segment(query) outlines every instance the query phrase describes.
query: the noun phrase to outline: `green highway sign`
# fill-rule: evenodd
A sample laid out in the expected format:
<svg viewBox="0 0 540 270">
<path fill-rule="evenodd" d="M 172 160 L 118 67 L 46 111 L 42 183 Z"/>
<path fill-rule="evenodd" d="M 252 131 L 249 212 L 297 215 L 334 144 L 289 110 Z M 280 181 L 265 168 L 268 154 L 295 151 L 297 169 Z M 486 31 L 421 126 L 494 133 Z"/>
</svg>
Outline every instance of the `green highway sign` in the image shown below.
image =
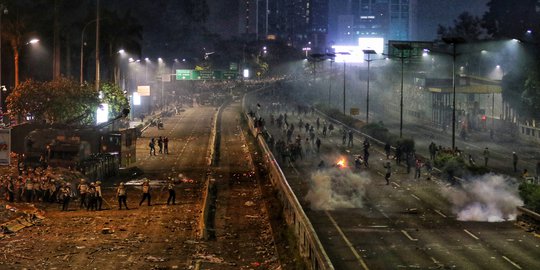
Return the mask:
<svg viewBox="0 0 540 270">
<path fill-rule="evenodd" d="M 238 76 L 238 71 L 220 70 L 197 70 L 177 69 L 175 75 L 177 81 L 186 80 L 235 80 Z"/>
<path fill-rule="evenodd" d="M 237 73 L 238 75 L 237 71 L 224 71 L 222 74 L 222 79 L 229 80 L 233 80 L 237 78 Z"/>
<path fill-rule="evenodd" d="M 176 72 L 176 80 L 192 80 L 194 79 L 192 75 L 193 75 L 193 70 L 181 69 L 177 69 Z"/>
</svg>

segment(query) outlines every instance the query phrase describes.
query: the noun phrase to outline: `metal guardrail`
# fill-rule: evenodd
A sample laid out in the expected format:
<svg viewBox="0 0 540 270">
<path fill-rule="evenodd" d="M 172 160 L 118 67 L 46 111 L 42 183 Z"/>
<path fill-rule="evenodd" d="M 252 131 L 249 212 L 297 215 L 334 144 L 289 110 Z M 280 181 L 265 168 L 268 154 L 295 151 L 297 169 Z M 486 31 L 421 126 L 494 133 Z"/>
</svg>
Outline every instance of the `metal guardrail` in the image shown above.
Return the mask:
<svg viewBox="0 0 540 270">
<path fill-rule="evenodd" d="M 244 115 L 248 120 L 249 131 L 257 138 L 259 145 L 262 149 L 265 163 L 268 169 L 268 174 L 272 184 L 277 191 L 278 197 L 283 206 L 283 215 L 288 225 L 293 228 L 298 241 L 299 252 L 309 269 L 318 270 L 333 270 L 334 268 L 315 231 L 310 221 L 296 197 L 285 176 L 263 138 L 263 136 L 258 136 L 253 121 L 246 112 L 245 102 L 246 96 L 244 96 L 242 102 L 242 106 L 244 110 Z M 263 88 L 256 91 L 265 90 Z"/>
</svg>

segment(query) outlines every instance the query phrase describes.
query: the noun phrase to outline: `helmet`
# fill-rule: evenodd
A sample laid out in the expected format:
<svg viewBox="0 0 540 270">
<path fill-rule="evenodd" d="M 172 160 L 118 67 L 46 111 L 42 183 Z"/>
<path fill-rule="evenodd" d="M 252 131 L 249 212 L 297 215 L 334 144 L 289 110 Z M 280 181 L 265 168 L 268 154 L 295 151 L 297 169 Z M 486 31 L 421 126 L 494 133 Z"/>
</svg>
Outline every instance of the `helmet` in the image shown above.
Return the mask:
<svg viewBox="0 0 540 270">
<path fill-rule="evenodd" d="M 90 183 L 91 186 L 95 186 L 95 183 L 93 182 Z"/>
<path fill-rule="evenodd" d="M 124 182 L 120 182 L 119 186 L 120 184 L 120 186 L 124 186 Z"/>
<path fill-rule="evenodd" d="M 81 178 L 80 181 L 81 183 L 85 183 L 87 181 L 83 178 Z"/>
<path fill-rule="evenodd" d="M 72 183 L 68 182 L 66 184 L 68 187 L 72 185 L 70 184 Z"/>
<path fill-rule="evenodd" d="M 96 185 L 100 185 L 101 183 L 101 181 L 96 181 L 95 183 Z"/>
</svg>

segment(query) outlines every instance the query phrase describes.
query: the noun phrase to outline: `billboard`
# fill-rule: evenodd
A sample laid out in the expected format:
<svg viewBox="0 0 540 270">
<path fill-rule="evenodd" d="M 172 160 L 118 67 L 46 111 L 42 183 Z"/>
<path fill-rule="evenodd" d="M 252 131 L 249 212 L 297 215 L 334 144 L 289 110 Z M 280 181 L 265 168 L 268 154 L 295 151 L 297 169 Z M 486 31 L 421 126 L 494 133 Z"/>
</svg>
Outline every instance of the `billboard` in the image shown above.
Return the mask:
<svg viewBox="0 0 540 270">
<path fill-rule="evenodd" d="M 137 87 L 137 91 L 139 95 L 140 96 L 150 96 L 150 86 L 139 86 Z"/>
<path fill-rule="evenodd" d="M 0 165 L 9 166 L 10 164 L 11 141 L 11 130 L 9 129 L 0 129 Z"/>
</svg>

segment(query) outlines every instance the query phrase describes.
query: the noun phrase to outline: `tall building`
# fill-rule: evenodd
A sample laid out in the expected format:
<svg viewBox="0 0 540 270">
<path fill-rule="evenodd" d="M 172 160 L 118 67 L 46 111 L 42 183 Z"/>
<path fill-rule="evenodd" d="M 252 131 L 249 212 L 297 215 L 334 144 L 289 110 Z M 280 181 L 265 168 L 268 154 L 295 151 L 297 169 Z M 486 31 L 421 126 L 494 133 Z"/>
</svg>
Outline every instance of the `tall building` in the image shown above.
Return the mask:
<svg viewBox="0 0 540 270">
<path fill-rule="evenodd" d="M 375 37 L 384 38 L 384 40 L 410 40 L 416 38 L 416 24 L 417 0 L 347 0 L 348 13 L 338 16 L 338 23 L 337 44 L 356 45 L 359 37 Z"/>
<path fill-rule="evenodd" d="M 311 46 L 313 49 L 326 48 L 326 37 L 328 30 L 328 0 L 241 0 L 239 7 L 239 34 L 244 37 L 255 39 L 279 39 L 287 41 L 291 46 L 300 47 Z"/>
</svg>

